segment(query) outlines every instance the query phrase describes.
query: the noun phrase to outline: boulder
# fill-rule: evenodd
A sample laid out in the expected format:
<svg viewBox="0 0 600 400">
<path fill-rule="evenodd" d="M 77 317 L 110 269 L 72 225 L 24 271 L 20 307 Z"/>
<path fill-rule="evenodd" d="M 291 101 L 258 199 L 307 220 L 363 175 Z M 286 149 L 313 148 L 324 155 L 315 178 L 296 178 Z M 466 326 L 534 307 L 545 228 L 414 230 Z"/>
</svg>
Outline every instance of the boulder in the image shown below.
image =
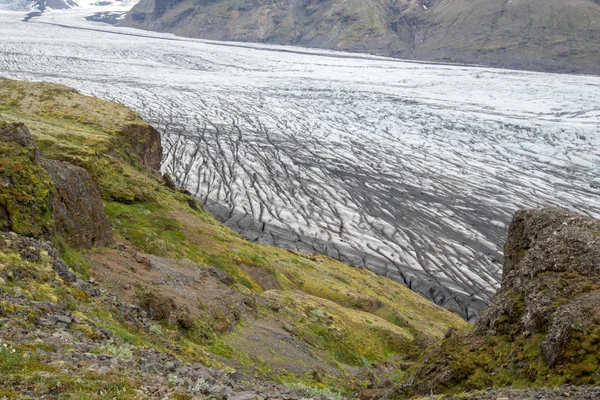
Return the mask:
<svg viewBox="0 0 600 400">
<path fill-rule="evenodd" d="M 54 183 L 54 190 L 50 200 L 50 207 L 55 219 L 56 231 L 68 240 L 72 246 L 80 248 L 89 248 L 93 246 L 100 246 L 109 244 L 112 240 L 112 230 L 104 210 L 104 206 L 97 186 L 86 170 L 66 162 L 51 160 L 43 160 L 42 165 L 51 177 Z"/>
<path fill-rule="evenodd" d="M 148 170 L 156 172 L 160 169 L 162 157 L 162 149 L 160 133 L 150 125 L 142 124 L 131 124 L 121 128 L 120 134 L 132 147 L 136 156 L 139 158 L 141 164 Z"/>
<path fill-rule="evenodd" d="M 150 318 L 157 321 L 168 319 L 172 312 L 176 310 L 176 306 L 172 298 L 169 298 L 154 292 L 145 291 L 139 294 L 140 307 L 147 312 Z"/>
<path fill-rule="evenodd" d="M 16 143 L 23 147 L 35 148 L 37 152 L 37 147 L 28 129 L 24 124 L 20 123 L 8 123 L 0 121 L 0 136 L 3 141 L 12 142 Z"/>
<path fill-rule="evenodd" d="M 505 255 L 501 287 L 488 306 L 480 315 L 476 323 L 474 332 L 449 331 L 444 339 L 427 352 L 412 376 L 395 388 L 391 398 L 404 398 L 417 394 L 448 393 L 453 390 L 478 390 L 508 384 L 506 377 L 535 386 L 549 382 L 598 383 L 600 359 L 600 220 L 558 209 L 517 211 L 510 225 L 504 251 Z"/>
</svg>

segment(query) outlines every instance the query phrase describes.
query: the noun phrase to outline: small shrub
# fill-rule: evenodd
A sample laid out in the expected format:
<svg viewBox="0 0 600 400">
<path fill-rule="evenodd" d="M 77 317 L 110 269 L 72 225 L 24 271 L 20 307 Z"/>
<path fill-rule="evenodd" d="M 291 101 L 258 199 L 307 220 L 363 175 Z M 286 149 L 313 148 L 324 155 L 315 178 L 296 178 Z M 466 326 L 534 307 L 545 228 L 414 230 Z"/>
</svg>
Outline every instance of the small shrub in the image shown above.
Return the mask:
<svg viewBox="0 0 600 400">
<path fill-rule="evenodd" d="M 101 353 L 109 354 L 114 357 L 119 358 L 129 358 L 133 356 L 132 351 L 133 347 L 129 344 L 125 343 L 119 343 L 112 339 L 104 345 L 98 347 Z"/>
<path fill-rule="evenodd" d="M 330 388 L 319 388 L 307 385 L 303 383 L 299 382 L 295 382 L 287 384 L 288 388 L 299 393 L 300 394 L 309 398 L 321 397 L 322 396 L 332 400 L 342 400 L 342 395 Z"/>
<path fill-rule="evenodd" d="M 214 384 L 207 381 L 202 378 L 199 378 L 194 385 L 189 388 L 189 392 L 196 394 L 200 393 L 205 394 L 209 394 L 218 391 L 223 387 L 219 384 Z"/>
<path fill-rule="evenodd" d="M 172 387 L 170 388 L 177 386 L 181 383 L 181 380 L 177 375 L 173 374 L 169 374 L 167 378 L 169 387 Z"/>
<path fill-rule="evenodd" d="M 150 332 L 160 336 L 162 336 L 163 333 L 162 328 L 160 325 L 151 325 L 149 328 L 149 330 Z"/>
</svg>

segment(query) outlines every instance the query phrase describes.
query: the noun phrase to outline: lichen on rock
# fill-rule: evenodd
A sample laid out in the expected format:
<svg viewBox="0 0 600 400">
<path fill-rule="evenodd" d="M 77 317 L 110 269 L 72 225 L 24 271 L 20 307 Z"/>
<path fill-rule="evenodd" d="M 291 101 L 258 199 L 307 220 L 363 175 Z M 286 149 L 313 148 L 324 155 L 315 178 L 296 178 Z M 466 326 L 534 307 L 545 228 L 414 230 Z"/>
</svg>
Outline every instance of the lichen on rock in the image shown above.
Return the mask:
<svg viewBox="0 0 600 400">
<path fill-rule="evenodd" d="M 86 170 L 66 162 L 50 160 L 43 160 L 42 165 L 52 178 L 54 183 L 54 189 L 50 201 L 50 206 L 54 216 L 57 233 L 66 238 L 75 247 L 89 248 L 96 245 L 100 246 L 109 244 L 112 239 L 112 232 L 110 224 L 104 210 L 104 206 L 97 187 Z"/>
<path fill-rule="evenodd" d="M 519 385 L 538 386 L 569 384 L 600 384 L 600 221 L 575 213 L 557 209 L 517 211 L 510 225 L 506 243 L 502 285 L 487 309 L 483 310 L 476 323 L 474 332 L 468 333 L 454 331 L 427 353 L 406 381 L 396 388 L 395 396 L 399 398 L 415 394 L 445 393 L 451 394 L 494 387 L 508 386 L 518 381 Z"/>
<path fill-rule="evenodd" d="M 61 236 L 71 245 L 78 248 L 89 248 L 95 245 L 107 245 L 112 239 L 112 231 L 96 184 L 85 169 L 73 165 L 69 163 L 45 159 L 35 143 L 26 125 L 0 123 L 0 137 L 2 141 L 0 145 L 0 224 L 3 231 L 11 231 L 28 236 L 49 238 L 55 235 Z"/>
<path fill-rule="evenodd" d="M 156 173 L 160 168 L 162 157 L 162 147 L 160 133 L 150 125 L 144 124 L 131 124 L 125 126 L 120 129 L 119 134 L 122 137 L 132 146 L 135 154 L 143 166 L 147 169 Z"/>
</svg>

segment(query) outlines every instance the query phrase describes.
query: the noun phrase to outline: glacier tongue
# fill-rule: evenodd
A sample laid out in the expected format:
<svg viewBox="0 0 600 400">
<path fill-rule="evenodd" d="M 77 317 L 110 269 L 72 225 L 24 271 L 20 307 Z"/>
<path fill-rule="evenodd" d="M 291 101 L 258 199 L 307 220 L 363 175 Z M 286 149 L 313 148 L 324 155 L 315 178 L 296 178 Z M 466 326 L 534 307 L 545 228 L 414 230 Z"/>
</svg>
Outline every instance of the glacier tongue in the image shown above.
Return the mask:
<svg viewBox="0 0 600 400">
<path fill-rule="evenodd" d="M 399 280 L 433 300 L 472 319 L 495 291 L 501 279 L 502 247 L 511 213 L 522 207 L 561 206 L 600 218 L 600 121 L 600 77 L 561 75 L 405 62 L 382 58 L 313 50 L 245 44 L 222 44 L 108 26 L 84 20 L 90 10 L 52 11 L 25 24 L 11 13 L 0 13 L 0 76 L 57 82 L 132 107 L 162 131 L 165 153 L 162 168 L 198 197 L 223 222 L 253 240 L 311 252 L 319 252 Z"/>
</svg>

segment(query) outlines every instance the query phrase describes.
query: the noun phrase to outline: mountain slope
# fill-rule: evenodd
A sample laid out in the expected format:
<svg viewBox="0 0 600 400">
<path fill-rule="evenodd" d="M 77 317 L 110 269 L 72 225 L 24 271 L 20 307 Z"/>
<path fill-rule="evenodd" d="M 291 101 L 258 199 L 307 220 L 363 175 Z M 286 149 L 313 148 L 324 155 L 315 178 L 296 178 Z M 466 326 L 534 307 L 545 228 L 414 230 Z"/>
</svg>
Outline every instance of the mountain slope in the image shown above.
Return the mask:
<svg viewBox="0 0 600 400">
<path fill-rule="evenodd" d="M 0 234 L 0 338 L 16 352 L 0 351 L 0 397 L 24 394 L 37 398 L 69 392 L 75 398 L 165 398 L 165 391 L 182 396 L 207 391 L 243 390 L 246 381 L 272 380 L 301 391 L 329 393 L 328 385 L 348 394 L 391 373 L 395 366 L 408 363 L 450 327 L 465 328 L 468 324 L 455 314 L 437 306 L 398 283 L 326 258 L 250 243 L 216 221 L 191 195 L 175 188 L 169 177 L 161 177 L 156 170 L 161 153 L 159 134 L 128 108 L 82 95 L 69 88 L 51 84 L 20 82 L 0 79 L 0 125 L 0 229 L 7 232 Z M 235 379 L 223 372 L 205 370 L 212 366 L 229 372 L 238 371 Z M 133 397 L 127 390 L 140 389 Z M 98 389 L 106 385 L 104 396 Z"/>
<path fill-rule="evenodd" d="M 600 73 L 600 3 L 593 0 L 554 1 L 536 0 L 518 0 L 514 1 L 494 0 L 441 0 L 427 14 L 427 26 L 419 32 L 416 56 L 427 59 L 484 64 L 503 67 L 570 72 Z"/>
<path fill-rule="evenodd" d="M 424 60 L 484 64 L 494 66 L 552 71 L 600 73 L 600 5 L 594 0 L 555 1 L 453 0 L 418 1 L 414 0 L 391 1 L 383 0 L 286 0 L 280 1 L 228 0 L 204 1 L 143 0 L 129 12 L 122 25 L 174 33 L 179 35 L 209 39 L 261 42 L 363 52 Z"/>
<path fill-rule="evenodd" d="M 219 40 L 235 40 L 297 45 L 324 48 L 333 48 L 356 51 L 409 54 L 410 48 L 408 40 L 398 40 L 398 35 L 388 28 L 389 19 L 388 15 L 397 11 L 387 1 L 377 0 L 349 0 L 341 2 L 337 0 L 286 0 L 277 2 L 244 0 L 238 1 L 225 0 L 221 1 L 190 1 L 148 0 L 141 2 L 133 8 L 124 24 L 146 28 L 172 32 L 180 35 Z"/>
</svg>

